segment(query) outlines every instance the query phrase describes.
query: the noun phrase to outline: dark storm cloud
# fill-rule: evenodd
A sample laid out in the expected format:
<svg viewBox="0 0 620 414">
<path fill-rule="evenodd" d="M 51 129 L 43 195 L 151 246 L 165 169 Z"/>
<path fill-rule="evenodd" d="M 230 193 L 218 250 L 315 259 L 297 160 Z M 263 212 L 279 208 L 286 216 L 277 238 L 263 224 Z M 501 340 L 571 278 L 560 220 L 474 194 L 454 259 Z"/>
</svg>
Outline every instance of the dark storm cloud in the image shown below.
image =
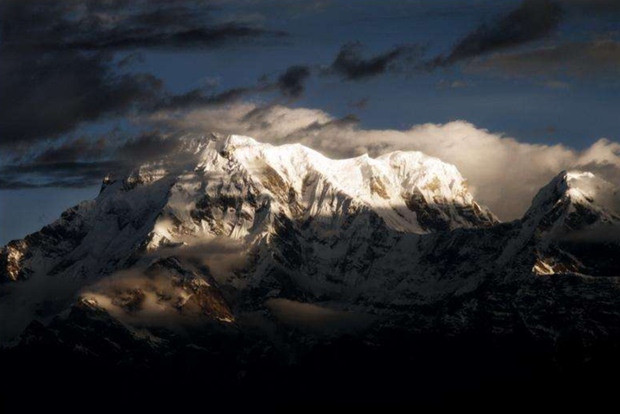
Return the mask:
<svg viewBox="0 0 620 414">
<path fill-rule="evenodd" d="M 144 59 L 143 55 L 139 52 L 135 52 L 123 57 L 117 64 L 118 68 L 122 68 L 129 67 L 134 64 L 137 63 L 143 63 Z"/>
<path fill-rule="evenodd" d="M 81 159 L 95 159 L 100 157 L 106 149 L 107 143 L 104 138 L 100 138 L 94 141 L 82 137 L 65 143 L 58 147 L 47 148 L 47 149 L 35 157 L 35 162 L 42 164 L 69 162 L 74 162 Z"/>
<path fill-rule="evenodd" d="M 94 54 L 88 55 L 72 51 L 39 54 L 16 52 L 0 46 L 0 126 L 3 136 L 2 144 L 16 146 L 28 145 L 33 141 L 46 137 L 52 137 L 69 131 L 84 122 L 98 119 L 105 115 L 118 115 L 128 110 L 131 106 L 152 100 L 159 92 L 162 86 L 161 81 L 149 74 L 121 74 L 113 71 L 111 57 L 106 54 Z"/>
<path fill-rule="evenodd" d="M 28 45 L 36 49 L 42 48 L 46 50 L 52 50 L 57 47 L 59 50 L 74 49 L 89 51 L 98 50 L 122 50 L 142 48 L 160 49 L 216 47 L 228 42 L 239 39 L 246 39 L 251 40 L 267 34 L 281 36 L 285 33 L 275 33 L 266 31 L 262 29 L 243 26 L 231 22 L 209 28 L 184 28 L 172 33 L 168 33 L 156 31 L 150 33 L 139 30 L 134 34 L 134 30 L 126 32 L 122 31 L 109 33 L 101 32 L 106 37 L 98 38 L 91 35 L 84 39 L 67 39 L 65 43 L 50 43 L 43 41 Z M 126 22 L 130 25 L 135 22 Z"/>
<path fill-rule="evenodd" d="M 559 0 L 559 3 L 563 5 L 573 9 L 580 12 L 593 13 L 620 13 L 620 1 L 616 0 Z"/>
<path fill-rule="evenodd" d="M 306 80 L 310 77 L 311 73 L 309 68 L 307 66 L 297 65 L 288 68 L 284 73 L 279 76 L 276 84 L 284 96 L 295 98 L 299 97 L 303 94 Z"/>
<path fill-rule="evenodd" d="M 516 9 L 492 22 L 483 24 L 479 26 L 459 41 L 447 55 L 437 57 L 424 65 L 429 69 L 450 66 L 458 62 L 529 43 L 549 36 L 557 29 L 562 18 L 563 10 L 558 2 L 550 0 L 524 0 Z"/>
<path fill-rule="evenodd" d="M 69 140 L 59 145 L 47 148 L 35 156 L 18 164 L 4 166 L 0 168 L 0 189 L 38 188 L 45 187 L 57 187 L 78 188 L 98 184 L 107 173 L 123 168 L 122 163 L 112 157 L 115 149 L 110 139 L 106 138 L 81 137 L 76 139 Z"/>
<path fill-rule="evenodd" d="M 116 150 L 117 154 L 116 158 L 121 160 L 128 165 L 161 159 L 167 155 L 172 154 L 179 148 L 180 142 L 173 136 L 166 136 L 158 131 L 148 131 L 128 140 Z"/>
<path fill-rule="evenodd" d="M 39 186 L 34 184 L 22 181 L 18 179 L 13 180 L 9 180 L 0 178 L 0 190 L 14 190 L 21 189 L 36 188 L 40 188 Z"/>
<path fill-rule="evenodd" d="M 605 40 L 601 41 L 581 42 L 570 42 L 554 46 L 537 48 L 533 50 L 495 55 L 482 61 L 472 62 L 467 69 L 474 71 L 489 71 L 504 75 L 517 77 L 528 76 L 555 77 L 565 75 L 580 77 L 596 76 L 597 80 L 607 79 L 613 81 L 617 81 L 620 74 L 620 42 L 612 40 Z"/>
<path fill-rule="evenodd" d="M 276 80 L 270 82 L 268 76 L 263 76 L 256 85 L 233 88 L 215 93 L 210 91 L 210 87 L 198 88 L 182 94 L 167 96 L 149 106 L 144 107 L 147 111 L 166 110 L 189 110 L 202 107 L 219 106 L 235 103 L 255 94 L 278 92 L 282 97 L 293 98 L 298 98 L 304 93 L 306 80 L 312 75 L 309 67 L 301 65 L 296 65 L 290 67 L 278 76 Z"/>
<path fill-rule="evenodd" d="M 305 81 L 309 78 L 311 74 L 309 69 L 304 66 L 293 66 L 280 75 L 275 82 L 270 82 L 265 78 L 260 80 L 258 84 L 249 86 L 233 88 L 219 92 L 211 92 L 209 87 L 195 89 L 182 94 L 172 95 L 165 96 L 158 100 L 144 106 L 143 111 L 147 112 L 162 111 L 174 111 L 191 110 L 206 107 L 213 107 L 236 103 L 248 97 L 256 94 L 277 92 L 284 97 L 293 98 L 298 98 L 303 94 Z"/>
<path fill-rule="evenodd" d="M 98 183 L 111 171 L 118 171 L 122 166 L 118 161 L 96 161 L 94 162 L 70 162 L 36 163 L 7 166 L 0 168 L 0 189 L 14 189 L 31 188 L 54 187 L 77 188 L 86 187 Z"/>
<path fill-rule="evenodd" d="M 259 88 L 253 87 L 244 87 L 232 88 L 221 92 L 215 93 L 209 92 L 207 88 L 201 88 L 192 90 L 182 94 L 170 95 L 159 100 L 150 105 L 146 105 L 144 109 L 148 111 L 168 110 L 172 111 L 179 110 L 194 109 L 199 107 L 218 106 L 236 102 L 254 93 L 259 92 Z"/>
<path fill-rule="evenodd" d="M 84 137 L 66 142 L 61 145 L 47 149 L 30 160 L 14 165 L 6 165 L 0 169 L 0 189 L 36 188 L 41 187 L 69 187 L 73 188 L 91 186 L 101 182 L 102 178 L 111 172 L 123 175 L 138 164 L 159 160 L 164 160 L 169 156 L 173 155 L 179 147 L 180 142 L 175 136 L 169 135 L 154 130 L 141 133 L 131 138 L 121 137 L 117 140 L 102 138 L 97 139 Z"/>
<path fill-rule="evenodd" d="M 344 45 L 329 68 L 329 72 L 337 74 L 348 80 L 360 80 L 369 78 L 400 69 L 402 64 L 409 62 L 418 56 L 421 50 L 417 47 L 408 45 L 395 47 L 394 49 L 388 51 L 369 58 L 364 58 L 362 54 L 363 45 L 358 42 L 352 42 Z"/>
<path fill-rule="evenodd" d="M 9 189 L 45 187 L 83 187 L 96 184 L 111 170 L 121 170 L 126 171 L 139 164 L 164 158 L 178 148 L 179 141 L 169 134 L 165 134 L 159 131 L 148 131 L 133 137 L 117 137 L 116 141 L 103 138 L 84 137 L 66 141 L 60 145 L 49 147 L 29 160 L 17 165 L 10 165 L 0 169 L 0 188 Z M 303 66 L 293 66 L 284 72 L 273 82 L 263 81 L 254 86 L 235 88 L 216 93 L 210 92 L 209 88 L 196 89 L 183 94 L 168 94 L 163 91 L 153 94 L 151 101 L 145 100 L 135 111 L 140 114 L 151 114 L 159 111 L 170 113 L 211 107 L 215 108 L 238 102 L 251 95 L 261 93 L 277 93 L 285 97 L 299 97 L 303 92 L 305 80 L 310 76 L 310 70 Z"/>
<path fill-rule="evenodd" d="M 3 42 L 8 46 L 16 45 L 21 48 L 49 51 L 54 50 L 82 50 L 91 51 L 148 48 L 165 48 L 212 47 L 236 40 L 251 40 L 268 35 L 285 35 L 281 32 L 271 31 L 259 27 L 233 21 L 218 21 L 212 15 L 214 10 L 213 1 L 187 0 L 178 0 L 170 2 L 139 0 L 59 0 L 55 1 L 41 0 L 7 0 L 1 10 L 3 18 Z"/>
<path fill-rule="evenodd" d="M 234 90 L 206 97 L 200 90 L 178 96 L 167 93 L 161 80 L 149 73 L 130 73 L 121 70 L 138 57 L 133 53 L 115 63 L 115 51 L 133 49 L 214 47 L 239 40 L 253 40 L 264 36 L 281 34 L 246 24 L 229 21 L 220 22 L 211 17 L 211 1 L 181 0 L 170 2 L 157 1 L 101 0 L 82 1 L 74 0 L 7 0 L 0 3 L 0 126 L 3 138 L 0 145 L 16 150 L 26 150 L 34 143 L 43 139 L 60 137 L 85 123 L 126 114 L 133 110 L 146 110 L 168 105 L 180 107 L 204 100 L 215 104 L 233 101 L 246 91 Z"/>
</svg>

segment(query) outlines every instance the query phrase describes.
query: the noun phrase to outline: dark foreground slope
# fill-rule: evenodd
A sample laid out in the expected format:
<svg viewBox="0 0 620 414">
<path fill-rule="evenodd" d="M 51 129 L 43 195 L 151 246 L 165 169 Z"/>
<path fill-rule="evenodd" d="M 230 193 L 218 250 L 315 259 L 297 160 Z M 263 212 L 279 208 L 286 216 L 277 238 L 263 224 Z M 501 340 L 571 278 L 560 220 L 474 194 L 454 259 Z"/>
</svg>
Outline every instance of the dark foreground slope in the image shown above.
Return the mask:
<svg viewBox="0 0 620 414">
<path fill-rule="evenodd" d="M 30 407 L 55 408 L 65 412 L 111 410 L 125 412 L 130 409 L 160 412 L 190 408 L 202 410 L 247 408 L 254 410 L 269 408 L 282 410 L 327 407 L 337 405 L 387 405 L 393 407 L 449 407 L 455 409 L 475 408 L 487 411 L 538 408 L 598 408 L 614 402 L 618 381 L 618 340 L 593 343 L 586 349 L 580 339 L 567 337 L 554 344 L 542 343 L 521 335 L 501 339 L 475 334 L 451 338 L 439 335 L 414 334 L 406 330 L 386 328 L 363 336 L 344 336 L 299 346 L 294 357 L 253 336 L 219 337 L 217 341 L 208 341 L 209 350 L 181 344 L 173 354 L 153 355 L 140 351 L 139 355 L 150 360 L 120 363 L 113 359 L 73 352 L 52 342 L 17 348 L 2 354 L 2 408 L 8 412 L 17 412 Z"/>
</svg>

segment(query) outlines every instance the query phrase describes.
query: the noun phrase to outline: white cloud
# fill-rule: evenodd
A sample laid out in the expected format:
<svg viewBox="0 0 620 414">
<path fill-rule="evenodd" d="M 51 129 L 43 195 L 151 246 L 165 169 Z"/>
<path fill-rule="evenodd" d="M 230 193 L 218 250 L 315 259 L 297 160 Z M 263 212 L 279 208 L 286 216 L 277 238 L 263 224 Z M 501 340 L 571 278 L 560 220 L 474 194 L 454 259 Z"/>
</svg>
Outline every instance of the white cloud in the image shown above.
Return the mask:
<svg viewBox="0 0 620 414">
<path fill-rule="evenodd" d="M 504 221 L 520 217 L 526 210 L 537 191 L 563 169 L 588 169 L 619 185 L 620 181 L 620 144 L 602 138 L 584 151 L 578 151 L 562 145 L 540 145 L 524 143 L 500 133 L 493 133 L 464 121 L 456 121 L 441 125 L 435 124 L 416 125 L 407 130 L 369 130 L 360 128 L 350 119 L 337 119 L 320 110 L 303 108 L 289 108 L 281 106 L 262 107 L 245 103 L 217 109 L 202 109 L 183 114 L 159 113 L 147 120 L 172 128 L 199 131 L 214 131 L 249 135 L 261 141 L 275 143 L 299 142 L 338 159 L 368 153 L 373 156 L 396 150 L 418 150 L 456 165 L 469 182 L 473 193 L 481 203 L 486 204 Z"/>
</svg>

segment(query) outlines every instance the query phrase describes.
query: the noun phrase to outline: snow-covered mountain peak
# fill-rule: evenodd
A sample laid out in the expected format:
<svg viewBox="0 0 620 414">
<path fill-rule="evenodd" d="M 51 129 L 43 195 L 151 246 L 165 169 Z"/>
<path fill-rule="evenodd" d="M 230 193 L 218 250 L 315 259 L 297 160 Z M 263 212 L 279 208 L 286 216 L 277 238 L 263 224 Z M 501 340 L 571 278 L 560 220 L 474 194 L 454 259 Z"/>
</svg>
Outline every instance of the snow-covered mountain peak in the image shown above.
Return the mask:
<svg viewBox="0 0 620 414">
<path fill-rule="evenodd" d="M 619 204 L 617 204 L 618 196 L 618 189 L 611 183 L 603 179 L 588 171 L 562 171 L 546 186 L 542 188 L 533 201 L 533 207 L 542 204 L 550 202 L 558 202 L 564 200 L 569 200 L 573 203 L 577 203 L 587 205 L 597 209 L 606 209 L 612 211 L 616 210 Z"/>
<path fill-rule="evenodd" d="M 243 193 L 242 186 L 249 186 L 281 204 L 275 208 L 291 213 L 296 211 L 306 217 L 318 214 L 334 215 L 325 204 L 334 205 L 335 199 L 349 200 L 375 212 L 391 227 L 400 231 L 421 233 L 460 227 L 471 227 L 491 225 L 498 220 L 486 209 L 477 204 L 468 190 L 466 182 L 454 166 L 419 152 L 395 152 L 373 159 L 366 154 L 355 158 L 334 160 L 300 144 L 275 145 L 260 143 L 252 138 L 238 135 L 222 136 L 213 135 L 211 139 L 201 150 L 196 170 L 213 184 L 215 175 L 219 186 L 231 189 L 228 179 L 236 177 L 245 182 L 234 184 Z"/>
<path fill-rule="evenodd" d="M 571 171 L 566 173 L 565 178 L 565 182 L 568 188 L 566 193 L 575 202 L 579 201 L 583 203 L 587 202 L 594 204 L 611 212 L 615 212 L 620 205 L 620 199 L 618 189 L 611 183 L 598 177 L 590 172 Z"/>
<path fill-rule="evenodd" d="M 283 267 L 323 275 L 347 271 L 351 280 L 363 276 L 363 268 L 386 252 L 400 237 L 446 231 L 457 228 L 487 227 L 496 223 L 495 217 L 473 199 L 456 167 L 418 152 L 398 152 L 375 158 L 365 155 L 354 158 L 334 160 L 300 144 L 274 145 L 261 143 L 247 136 L 207 134 L 182 136 L 165 157 L 145 163 L 123 177 L 107 176 L 98 197 L 66 211 L 61 218 L 37 232 L 0 250 L 0 283 L 31 280 L 40 294 L 29 294 L 22 319 L 14 318 L 4 332 L 14 334 L 29 322 L 47 293 L 61 279 L 67 281 L 58 297 L 70 297 L 85 286 L 120 270 L 140 265 L 147 268 L 152 257 L 179 253 L 180 257 L 193 256 L 207 245 L 216 244 L 236 261 L 252 260 L 259 282 L 264 274 Z M 254 278 L 240 279 L 225 272 L 236 287 L 255 283 Z M 0 312 L 23 300 L 23 294 L 3 302 Z M 144 296 L 132 291 L 126 292 L 130 301 Z M 188 272 L 178 283 L 194 280 Z"/>
<path fill-rule="evenodd" d="M 362 197 L 364 202 L 372 207 L 377 203 L 372 200 L 378 198 L 392 198 L 399 199 L 409 196 L 417 191 L 423 194 L 429 203 L 455 203 L 461 205 L 469 205 L 474 201 L 467 188 L 467 183 L 455 166 L 417 151 L 397 151 L 373 158 L 365 154 L 354 158 L 344 159 L 331 159 L 314 150 L 299 144 L 273 145 L 259 142 L 250 137 L 238 135 L 223 135 L 212 133 L 204 135 L 187 135 L 177 138 L 180 143 L 176 150 L 165 159 L 140 166 L 133 171 L 129 178 L 135 180 L 140 177 L 147 181 L 151 181 L 164 174 L 169 166 L 166 162 L 171 160 L 175 155 L 196 155 L 195 165 L 186 167 L 198 170 L 210 170 L 219 169 L 224 159 L 227 164 L 235 163 L 249 173 L 256 172 L 267 165 L 279 173 L 296 191 L 301 192 L 304 178 L 313 174 L 318 175 L 327 180 L 341 191 L 353 197 Z"/>
<path fill-rule="evenodd" d="M 560 231 L 581 229 L 595 224 L 620 222 L 618 211 L 620 204 L 620 193 L 617 187 L 590 172 L 584 171 L 563 171 L 540 190 L 534 199 L 530 208 L 524 218 L 526 222 L 539 223 L 541 231 L 553 233 Z"/>
<path fill-rule="evenodd" d="M 463 203 L 469 203 L 472 201 L 467 186 L 467 181 L 461 175 L 456 166 L 444 162 L 437 158 L 428 156 L 418 151 L 411 151 L 407 152 L 397 151 L 380 156 L 378 160 L 386 162 L 402 181 L 403 187 L 418 186 L 431 190 L 434 196 L 440 196 L 447 200 L 458 200 Z"/>
</svg>

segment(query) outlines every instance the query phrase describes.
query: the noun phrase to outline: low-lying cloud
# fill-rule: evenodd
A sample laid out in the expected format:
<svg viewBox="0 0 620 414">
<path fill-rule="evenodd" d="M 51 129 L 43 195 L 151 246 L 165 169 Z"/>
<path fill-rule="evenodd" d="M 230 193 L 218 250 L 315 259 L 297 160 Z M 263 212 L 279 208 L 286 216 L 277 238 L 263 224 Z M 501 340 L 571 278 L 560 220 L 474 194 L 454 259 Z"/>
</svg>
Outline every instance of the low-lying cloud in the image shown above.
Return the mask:
<svg viewBox="0 0 620 414">
<path fill-rule="evenodd" d="M 230 282 L 229 278 L 237 271 L 242 270 L 248 263 L 248 253 L 247 248 L 242 242 L 226 237 L 221 237 L 204 242 L 181 247 L 173 250 L 176 257 L 185 259 L 199 266 L 206 266 L 211 277 L 220 282 Z"/>
<path fill-rule="evenodd" d="M 161 249 L 151 257 L 152 263 L 148 268 L 140 265 L 117 272 L 82 290 L 80 296 L 94 299 L 115 317 L 133 326 L 159 326 L 175 328 L 178 322 L 186 325 L 203 324 L 213 319 L 232 318 L 226 302 L 217 286 L 220 282 L 230 285 L 235 285 L 231 278 L 236 270 L 241 269 L 247 262 L 247 249 L 239 242 L 226 238 L 218 238 L 197 244 Z"/>
<path fill-rule="evenodd" d="M 370 325 L 377 318 L 367 314 L 338 310 L 316 304 L 299 302 L 282 298 L 266 300 L 265 305 L 275 317 L 280 322 L 287 326 L 309 333 L 323 335 L 329 335 L 339 333 L 351 333 L 362 330 Z"/>
</svg>

